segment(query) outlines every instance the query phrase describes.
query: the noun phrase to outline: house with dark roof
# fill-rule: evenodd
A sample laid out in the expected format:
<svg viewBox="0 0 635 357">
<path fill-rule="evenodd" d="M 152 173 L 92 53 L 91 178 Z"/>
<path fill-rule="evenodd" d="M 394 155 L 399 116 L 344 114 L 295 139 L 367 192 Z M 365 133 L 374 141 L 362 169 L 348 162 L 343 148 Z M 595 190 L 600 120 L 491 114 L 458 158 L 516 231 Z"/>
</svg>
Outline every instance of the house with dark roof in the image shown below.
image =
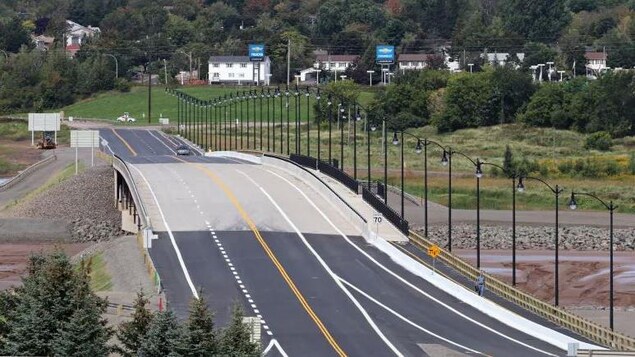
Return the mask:
<svg viewBox="0 0 635 357">
<path fill-rule="evenodd" d="M 607 54 L 604 52 L 585 52 L 584 56 L 586 60 L 586 68 L 595 72 L 600 72 L 607 68 Z"/>
<path fill-rule="evenodd" d="M 208 61 L 209 75 L 208 80 L 209 84 L 218 83 L 253 84 L 260 84 L 269 85 L 271 74 L 271 62 L 269 57 L 266 55 L 263 61 L 250 61 L 249 56 L 211 56 Z"/>
</svg>

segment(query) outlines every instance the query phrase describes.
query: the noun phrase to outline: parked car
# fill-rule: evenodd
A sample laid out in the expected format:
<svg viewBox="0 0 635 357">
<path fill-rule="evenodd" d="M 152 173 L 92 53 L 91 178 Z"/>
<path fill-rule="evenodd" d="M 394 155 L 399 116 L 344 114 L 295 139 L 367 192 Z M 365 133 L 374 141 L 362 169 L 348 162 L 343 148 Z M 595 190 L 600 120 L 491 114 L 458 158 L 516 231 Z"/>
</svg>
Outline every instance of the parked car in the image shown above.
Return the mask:
<svg viewBox="0 0 635 357">
<path fill-rule="evenodd" d="M 181 145 L 177 147 L 176 151 L 177 155 L 191 155 L 191 151 L 189 147 L 185 145 Z"/>
<path fill-rule="evenodd" d="M 124 122 L 135 122 L 136 120 L 136 119 L 130 116 L 128 112 L 124 112 L 124 114 L 116 119 L 117 121 Z"/>
</svg>

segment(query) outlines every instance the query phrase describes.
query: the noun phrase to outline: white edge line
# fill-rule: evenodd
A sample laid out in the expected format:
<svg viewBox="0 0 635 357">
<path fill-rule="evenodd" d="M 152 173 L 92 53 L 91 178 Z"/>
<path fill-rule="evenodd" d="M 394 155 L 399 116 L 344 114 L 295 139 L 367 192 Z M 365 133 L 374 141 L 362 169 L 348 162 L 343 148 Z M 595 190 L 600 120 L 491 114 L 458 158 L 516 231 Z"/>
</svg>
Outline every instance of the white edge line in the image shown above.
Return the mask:
<svg viewBox="0 0 635 357">
<path fill-rule="evenodd" d="M 357 300 L 332 271 L 326 263 L 308 242 L 304 236 L 273 198 L 269 195 L 267 191 L 257 183 L 243 171 L 238 170 L 236 171 L 243 175 L 261 190 L 261 191 L 270 201 L 300 238 L 309 251 L 311 252 L 340 289 L 344 292 L 364 317 L 371 327 L 384 342 L 393 352 L 396 356 L 404 356 L 390 341 L 383 333 L 365 310 Z"/>
<path fill-rule="evenodd" d="M 383 304 L 357 287 L 345 280 L 338 276 L 338 279 L 363 296 L 377 305 L 381 307 L 405 322 L 418 329 L 434 337 L 453 345 L 463 349 L 474 353 L 483 354 L 483 353 L 478 351 L 462 345 L 449 339 L 430 331 L 408 319 L 402 315 Z"/>
<path fill-rule="evenodd" d="M 141 176 L 146 183 L 155 202 L 159 211 L 159 213 L 165 226 L 176 254 L 182 269 L 187 282 L 192 292 L 193 296 L 197 299 L 199 299 L 199 296 L 189 274 L 188 270 L 183 259 L 180 251 L 174 237 L 172 230 L 170 229 L 165 217 L 163 211 L 153 190 L 146 178 L 140 170 L 131 164 L 129 166 L 135 169 Z"/>
<path fill-rule="evenodd" d="M 164 141 L 165 140 L 162 140 L 153 133 L 153 130 L 151 130 L 147 129 L 146 131 L 154 138 L 158 141 L 163 145 L 169 149 L 172 153 L 176 154 L 176 152 L 173 148 L 168 146 Z"/>
<path fill-rule="evenodd" d="M 380 263 L 363 250 L 353 243 L 309 198 L 306 194 L 290 181 L 274 172 L 267 170 L 267 171 L 285 181 L 301 194 L 320 214 L 344 239 L 348 243 L 365 256 L 372 262 L 391 275 L 416 291 L 449 310 L 471 322 L 504 338 L 528 348 L 547 355 L 554 356 L 552 354 L 512 338 L 480 322 L 473 319 L 439 300 L 428 294 L 389 269 Z"/>
</svg>

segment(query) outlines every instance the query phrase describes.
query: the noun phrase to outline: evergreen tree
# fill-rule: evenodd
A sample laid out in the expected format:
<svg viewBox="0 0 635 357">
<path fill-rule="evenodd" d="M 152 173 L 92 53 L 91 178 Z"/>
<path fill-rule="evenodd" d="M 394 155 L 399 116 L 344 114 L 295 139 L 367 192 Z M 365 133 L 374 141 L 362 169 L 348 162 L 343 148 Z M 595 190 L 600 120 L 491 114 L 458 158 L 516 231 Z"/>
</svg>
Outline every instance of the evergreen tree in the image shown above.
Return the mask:
<svg viewBox="0 0 635 357">
<path fill-rule="evenodd" d="M 156 313 L 148 327 L 148 330 L 138 352 L 139 356 L 166 356 L 173 357 L 184 356 L 183 342 L 185 335 L 182 327 L 177 320 L 173 312 L 169 311 L 164 311 Z"/>
<path fill-rule="evenodd" d="M 62 329 L 52 344 L 55 355 L 60 356 L 79 357 L 108 356 L 110 351 L 107 342 L 114 332 L 106 326 L 107 321 L 101 318 L 101 314 L 105 311 L 105 306 L 96 306 L 85 306 L 75 311 L 68 322 Z"/>
<path fill-rule="evenodd" d="M 144 337 L 153 318 L 153 314 L 146 307 L 149 301 L 141 290 L 137 295 L 134 304 L 134 312 L 132 316 L 132 320 L 127 322 L 123 322 L 119 327 L 117 334 L 120 345 L 115 348 L 117 352 L 124 357 L 129 357 L 136 356 L 141 346 Z"/>
<path fill-rule="evenodd" d="M 509 145 L 507 145 L 505 150 L 503 163 L 504 173 L 509 176 L 513 174 L 514 174 L 514 170 L 513 155 L 512 151 Z"/>
<path fill-rule="evenodd" d="M 208 308 L 207 304 L 201 293 L 199 293 L 200 299 L 193 299 L 190 305 L 190 312 L 187 327 L 187 354 L 190 356 L 209 356 L 217 354 L 218 346 L 216 338 L 216 333 L 214 329 L 213 314 Z"/>
<path fill-rule="evenodd" d="M 85 266 L 77 272 L 64 252 L 55 252 L 47 256 L 39 255 L 33 256 L 27 269 L 29 275 L 23 279 L 23 286 L 16 289 L 11 302 L 15 306 L 6 314 L 6 343 L 3 349 L 3 353 L 14 355 L 54 355 L 59 352 L 54 349 L 60 341 L 83 329 L 82 336 L 74 335 L 72 341 L 66 341 L 65 351 L 105 351 L 110 332 L 105 325 L 105 321 L 100 319 L 101 313 L 105 311 L 105 301 L 92 293 L 89 287 L 88 272 Z M 86 355 L 80 352 L 76 355 Z"/>
<path fill-rule="evenodd" d="M 220 355 L 239 356 L 258 356 L 260 352 L 260 348 L 258 344 L 250 341 L 250 331 L 248 326 L 242 322 L 244 314 L 241 306 L 236 302 L 233 307 L 231 323 L 223 332 L 220 342 Z"/>
</svg>

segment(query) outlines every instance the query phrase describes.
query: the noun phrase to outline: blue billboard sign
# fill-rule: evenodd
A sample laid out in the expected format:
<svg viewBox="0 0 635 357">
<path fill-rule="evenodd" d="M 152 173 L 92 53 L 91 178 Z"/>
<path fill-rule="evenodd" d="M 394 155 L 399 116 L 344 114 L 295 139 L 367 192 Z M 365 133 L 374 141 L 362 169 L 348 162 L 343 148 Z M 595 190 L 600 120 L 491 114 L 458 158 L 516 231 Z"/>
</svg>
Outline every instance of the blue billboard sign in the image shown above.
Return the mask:
<svg viewBox="0 0 635 357">
<path fill-rule="evenodd" d="M 377 45 L 376 48 L 376 63 L 383 64 L 391 64 L 395 62 L 395 50 L 394 46 L 390 45 Z"/>
<path fill-rule="evenodd" d="M 249 55 L 250 61 L 263 61 L 265 56 L 265 45 L 263 44 L 250 44 L 248 45 Z"/>
</svg>

